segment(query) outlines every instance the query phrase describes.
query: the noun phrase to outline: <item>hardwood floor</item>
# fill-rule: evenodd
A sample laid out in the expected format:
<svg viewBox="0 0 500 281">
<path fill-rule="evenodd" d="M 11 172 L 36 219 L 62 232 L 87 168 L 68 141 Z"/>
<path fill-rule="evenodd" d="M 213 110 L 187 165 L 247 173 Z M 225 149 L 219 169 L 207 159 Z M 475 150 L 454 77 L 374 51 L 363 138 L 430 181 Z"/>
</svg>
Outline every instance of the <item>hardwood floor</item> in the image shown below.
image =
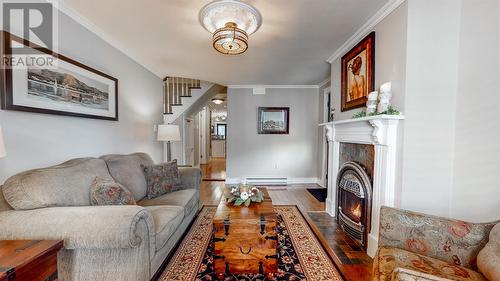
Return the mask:
<svg viewBox="0 0 500 281">
<path fill-rule="evenodd" d="M 324 212 L 325 208 L 325 203 L 319 201 L 307 191 L 307 188 L 316 187 L 313 185 L 292 185 L 294 186 L 273 187 L 269 188 L 268 191 L 274 205 L 296 205 L 301 211 L 322 243 L 346 281 L 366 281 L 371 280 L 371 274 L 372 260 L 357 243 L 344 234 L 339 228 L 334 219 Z M 208 165 L 213 167 L 202 167 L 203 177 L 209 179 L 202 182 L 200 192 L 202 205 L 218 205 L 222 196 L 225 185 L 224 181 L 213 181 L 213 176 L 225 175 L 225 161 L 210 161 Z"/>
<path fill-rule="evenodd" d="M 268 189 L 269 193 L 274 205 L 297 205 L 302 212 L 316 211 L 314 212 L 324 211 L 326 203 L 317 201 L 307 190 L 305 186 L 293 186 L 287 189 Z M 207 181 L 203 180 L 200 191 L 201 195 L 201 203 L 204 205 L 218 205 L 220 201 L 225 183 L 217 181 Z"/>
<path fill-rule="evenodd" d="M 200 169 L 202 169 L 203 179 L 205 181 L 224 181 L 226 178 L 226 162 L 225 158 L 213 158 L 209 160 L 208 164 L 204 164 L 200 165 Z"/>
</svg>

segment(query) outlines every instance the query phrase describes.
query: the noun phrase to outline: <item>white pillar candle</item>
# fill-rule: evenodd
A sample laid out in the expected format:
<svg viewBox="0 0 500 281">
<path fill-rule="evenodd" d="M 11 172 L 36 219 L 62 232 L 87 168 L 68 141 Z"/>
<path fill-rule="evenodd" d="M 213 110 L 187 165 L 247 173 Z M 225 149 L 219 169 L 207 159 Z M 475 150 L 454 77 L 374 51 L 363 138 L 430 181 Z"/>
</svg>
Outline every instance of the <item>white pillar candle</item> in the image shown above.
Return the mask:
<svg viewBox="0 0 500 281">
<path fill-rule="evenodd" d="M 391 92 L 391 82 L 385 82 L 387 83 L 383 83 L 380 87 L 380 92 L 385 92 L 383 93 L 390 92 Z"/>
</svg>

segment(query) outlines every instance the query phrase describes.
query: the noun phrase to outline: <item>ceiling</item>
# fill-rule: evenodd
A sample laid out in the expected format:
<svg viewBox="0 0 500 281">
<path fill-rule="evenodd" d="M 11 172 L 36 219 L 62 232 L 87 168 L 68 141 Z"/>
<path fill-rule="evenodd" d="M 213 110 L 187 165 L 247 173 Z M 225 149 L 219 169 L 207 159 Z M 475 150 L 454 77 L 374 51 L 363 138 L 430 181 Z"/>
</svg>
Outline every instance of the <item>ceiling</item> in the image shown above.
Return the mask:
<svg viewBox="0 0 500 281">
<path fill-rule="evenodd" d="M 226 85 L 262 84 L 277 85 L 315 85 L 329 77 L 329 65 L 326 61 L 343 43 L 389 0 L 245 0 L 261 12 L 263 19 L 261 28 L 250 36 L 248 52 L 238 56 L 228 56 L 217 53 L 211 46 L 211 35 L 198 23 L 198 13 L 201 8 L 212 0 L 104 0 L 64 0 L 64 6 L 97 27 L 95 31 L 140 63 L 159 76 L 176 76 L 200 79 Z"/>
</svg>

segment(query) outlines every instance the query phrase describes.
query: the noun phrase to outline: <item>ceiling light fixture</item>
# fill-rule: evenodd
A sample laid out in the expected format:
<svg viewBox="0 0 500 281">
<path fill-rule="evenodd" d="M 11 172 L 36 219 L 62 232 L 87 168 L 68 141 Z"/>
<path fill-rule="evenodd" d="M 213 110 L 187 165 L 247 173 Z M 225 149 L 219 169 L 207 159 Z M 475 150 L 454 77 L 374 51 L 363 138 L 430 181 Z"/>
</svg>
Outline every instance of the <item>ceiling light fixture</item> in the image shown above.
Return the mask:
<svg viewBox="0 0 500 281">
<path fill-rule="evenodd" d="M 214 49 L 223 54 L 236 55 L 244 53 L 248 48 L 248 36 L 258 30 L 262 22 L 262 17 L 258 10 L 248 4 L 238 0 L 218 0 L 208 4 L 201 9 L 199 15 L 199 20 L 206 30 L 213 34 L 212 42 Z"/>
<path fill-rule="evenodd" d="M 224 101 L 224 99 L 219 98 L 216 98 L 212 99 L 212 101 L 213 103 L 218 105 L 223 103 Z"/>
</svg>

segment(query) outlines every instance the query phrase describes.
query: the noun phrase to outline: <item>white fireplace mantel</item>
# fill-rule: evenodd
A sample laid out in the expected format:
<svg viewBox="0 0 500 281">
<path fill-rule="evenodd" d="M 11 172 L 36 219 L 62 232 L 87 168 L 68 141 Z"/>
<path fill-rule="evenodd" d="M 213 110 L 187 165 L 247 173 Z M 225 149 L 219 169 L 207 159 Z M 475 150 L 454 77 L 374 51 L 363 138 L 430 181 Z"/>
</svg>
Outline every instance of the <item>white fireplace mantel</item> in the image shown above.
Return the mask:
<svg viewBox="0 0 500 281">
<path fill-rule="evenodd" d="M 340 143 L 354 143 L 374 145 L 375 154 L 373 179 L 373 194 L 371 226 L 368 236 L 368 240 L 367 253 L 372 257 L 374 256 L 378 246 L 379 223 L 380 207 L 383 206 L 397 207 L 396 188 L 396 166 L 398 147 L 398 125 L 405 117 L 401 115 L 378 115 L 367 117 L 323 123 L 318 126 L 324 126 L 329 145 L 328 166 L 328 196 L 326 200 L 326 210 L 331 216 L 335 216 L 337 207 L 336 196 L 337 195 L 336 182 L 339 169 L 340 151 Z"/>
</svg>

